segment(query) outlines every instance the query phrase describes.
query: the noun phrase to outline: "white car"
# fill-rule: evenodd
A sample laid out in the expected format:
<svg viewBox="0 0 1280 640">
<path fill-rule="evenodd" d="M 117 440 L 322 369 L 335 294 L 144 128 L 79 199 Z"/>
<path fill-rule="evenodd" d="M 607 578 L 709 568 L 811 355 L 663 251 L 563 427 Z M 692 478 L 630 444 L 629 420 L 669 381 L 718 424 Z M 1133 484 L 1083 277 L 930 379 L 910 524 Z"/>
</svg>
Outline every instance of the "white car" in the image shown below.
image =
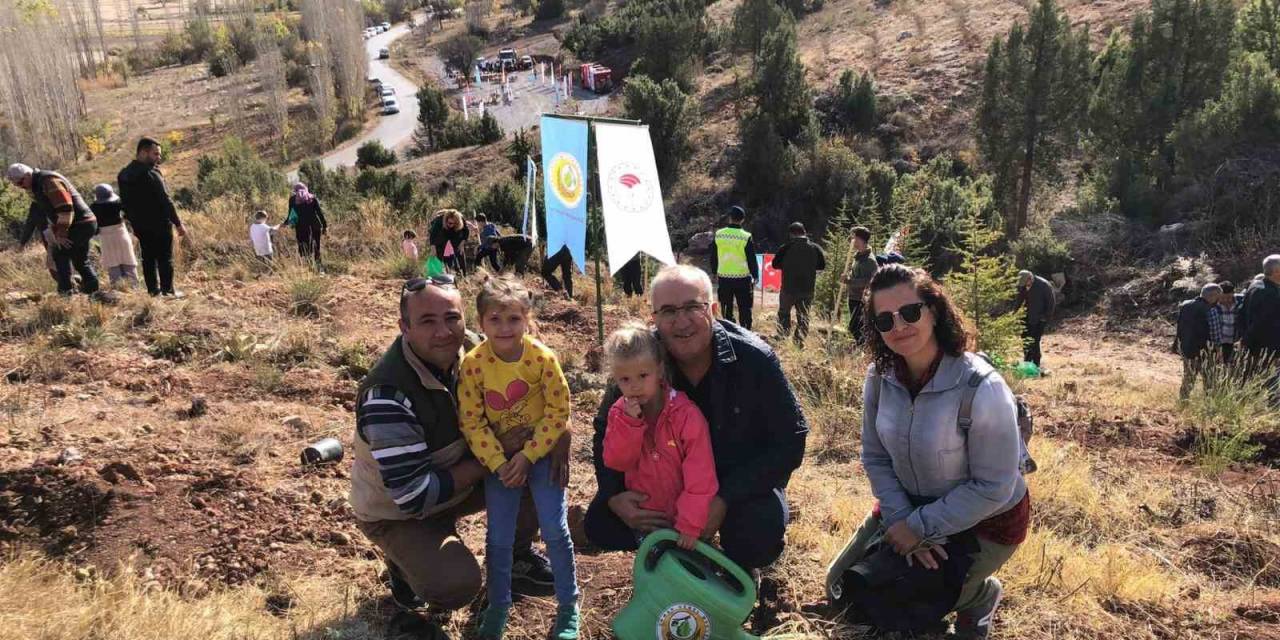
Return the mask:
<svg viewBox="0 0 1280 640">
<path fill-rule="evenodd" d="M 381 48 L 378 55 L 379 59 L 387 59 L 391 56 L 388 48 Z"/>
<path fill-rule="evenodd" d="M 398 114 L 400 111 L 397 100 L 393 97 L 387 97 L 382 100 L 382 114 L 387 115 Z"/>
<path fill-rule="evenodd" d="M 380 97 L 388 97 L 393 96 L 397 93 L 393 87 L 382 85 L 379 90 Z"/>
<path fill-rule="evenodd" d="M 384 31 L 387 31 L 391 29 L 391 23 L 389 22 L 384 21 L 380 25 Z"/>
</svg>

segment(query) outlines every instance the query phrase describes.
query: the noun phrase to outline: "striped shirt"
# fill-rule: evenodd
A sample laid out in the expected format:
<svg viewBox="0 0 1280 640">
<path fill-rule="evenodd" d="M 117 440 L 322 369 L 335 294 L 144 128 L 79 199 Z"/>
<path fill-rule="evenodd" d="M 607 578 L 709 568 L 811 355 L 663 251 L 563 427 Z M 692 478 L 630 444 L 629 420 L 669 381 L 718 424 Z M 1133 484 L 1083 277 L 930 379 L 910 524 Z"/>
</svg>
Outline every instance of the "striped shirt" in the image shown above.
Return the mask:
<svg viewBox="0 0 1280 640">
<path fill-rule="evenodd" d="M 452 475 L 443 470 L 437 469 L 410 400 L 392 386 L 374 386 L 366 392 L 356 410 L 358 436 L 368 444 L 388 494 L 401 511 L 408 516 L 417 517 L 427 510 L 448 501 L 454 492 Z"/>
</svg>

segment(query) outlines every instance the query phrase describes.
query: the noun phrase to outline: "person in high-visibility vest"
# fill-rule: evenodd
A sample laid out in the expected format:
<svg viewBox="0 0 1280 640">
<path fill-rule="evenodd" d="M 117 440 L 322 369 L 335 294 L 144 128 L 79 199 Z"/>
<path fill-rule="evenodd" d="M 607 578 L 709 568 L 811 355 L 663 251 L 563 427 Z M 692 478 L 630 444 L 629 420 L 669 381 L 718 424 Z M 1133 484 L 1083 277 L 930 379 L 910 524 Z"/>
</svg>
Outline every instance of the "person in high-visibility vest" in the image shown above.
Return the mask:
<svg viewBox="0 0 1280 640">
<path fill-rule="evenodd" d="M 755 258 L 756 253 L 751 234 L 742 227 L 746 214 L 744 207 L 734 205 L 728 212 L 729 225 L 715 232 L 714 250 L 711 255 L 711 267 L 718 280 L 718 299 L 725 319 L 735 323 L 735 300 L 739 313 L 740 321 L 736 321 L 744 328 L 751 329 L 752 321 L 753 287 L 759 280 L 759 267 Z"/>
</svg>

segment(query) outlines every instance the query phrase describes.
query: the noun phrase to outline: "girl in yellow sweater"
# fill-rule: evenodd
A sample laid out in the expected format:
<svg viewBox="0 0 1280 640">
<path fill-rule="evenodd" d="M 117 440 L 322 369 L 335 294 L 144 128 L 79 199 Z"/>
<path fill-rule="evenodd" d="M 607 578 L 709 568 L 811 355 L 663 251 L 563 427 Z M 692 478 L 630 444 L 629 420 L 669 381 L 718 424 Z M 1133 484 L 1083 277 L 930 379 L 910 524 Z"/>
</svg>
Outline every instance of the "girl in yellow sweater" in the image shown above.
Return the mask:
<svg viewBox="0 0 1280 640">
<path fill-rule="evenodd" d="M 549 453 L 566 429 L 570 413 L 569 388 L 554 352 L 528 334 L 532 302 L 531 292 L 518 280 L 510 275 L 486 279 L 477 298 L 477 308 L 486 340 L 463 357 L 458 391 L 463 434 L 476 458 L 492 472 L 485 480 L 485 497 L 488 521 L 486 559 L 488 606 L 481 615 L 478 636 L 487 640 L 497 640 L 503 636 L 511 605 L 512 549 L 520 500 L 527 484 L 533 498 L 542 534 L 551 563 L 559 608 L 549 638 L 556 640 L 577 640 L 579 624 L 578 593 L 573 545 L 567 528 L 565 490 L 551 477 Z M 522 450 L 507 458 L 497 436 L 526 425 L 533 433 Z"/>
</svg>

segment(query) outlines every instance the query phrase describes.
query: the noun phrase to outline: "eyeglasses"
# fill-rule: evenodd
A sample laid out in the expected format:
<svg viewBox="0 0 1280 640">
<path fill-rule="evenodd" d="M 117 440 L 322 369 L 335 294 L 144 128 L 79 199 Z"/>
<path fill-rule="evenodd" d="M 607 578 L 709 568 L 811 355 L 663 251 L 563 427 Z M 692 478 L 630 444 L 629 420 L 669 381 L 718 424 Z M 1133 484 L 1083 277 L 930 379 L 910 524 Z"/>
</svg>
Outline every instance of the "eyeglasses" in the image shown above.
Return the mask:
<svg viewBox="0 0 1280 640">
<path fill-rule="evenodd" d="M 695 301 L 678 306 L 665 306 L 655 311 L 655 313 L 660 322 L 669 323 L 674 321 L 680 317 L 694 317 L 705 313 L 711 303 L 704 301 Z"/>
<path fill-rule="evenodd" d="M 895 312 L 886 311 L 878 313 L 874 316 L 873 323 L 876 329 L 882 333 L 887 333 L 893 330 L 895 326 L 895 316 L 901 317 L 904 322 L 908 324 L 913 324 L 917 322 L 921 319 L 923 310 L 925 306 L 925 302 L 920 302 L 902 306 Z"/>
<path fill-rule="evenodd" d="M 424 289 L 428 286 L 435 286 L 445 288 L 453 288 L 456 284 L 453 276 L 448 274 L 441 274 L 425 278 L 414 278 L 407 281 L 403 284 L 402 291 L 402 295 L 419 291 Z"/>
</svg>

